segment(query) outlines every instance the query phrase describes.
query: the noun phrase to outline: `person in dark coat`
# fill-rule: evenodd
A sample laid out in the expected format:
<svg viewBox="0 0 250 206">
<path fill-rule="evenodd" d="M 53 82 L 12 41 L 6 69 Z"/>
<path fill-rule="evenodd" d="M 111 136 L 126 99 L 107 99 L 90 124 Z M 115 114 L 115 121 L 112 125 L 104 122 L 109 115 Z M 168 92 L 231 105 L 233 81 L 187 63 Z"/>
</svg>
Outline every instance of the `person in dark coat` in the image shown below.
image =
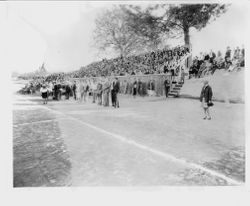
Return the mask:
<svg viewBox="0 0 250 206">
<path fill-rule="evenodd" d="M 164 88 L 166 97 L 167 99 L 168 95 L 170 88 L 170 82 L 168 78 L 166 78 L 164 82 Z"/>
<path fill-rule="evenodd" d="M 60 82 L 58 84 L 58 89 L 57 100 L 61 100 L 62 92 L 62 86 Z"/>
<path fill-rule="evenodd" d="M 112 95 L 112 106 L 116 107 L 114 108 L 118 107 L 119 109 L 119 105 L 118 94 L 120 90 L 120 81 L 119 83 L 118 78 L 115 78 L 115 81 L 113 83 L 113 87 L 111 95 Z"/>
<path fill-rule="evenodd" d="M 136 79 L 133 83 L 133 90 L 132 91 L 134 99 L 135 98 L 137 94 L 137 83 Z"/>
<path fill-rule="evenodd" d="M 203 110 L 204 108 L 204 113 L 205 115 L 203 119 L 205 120 L 206 119 L 211 120 L 211 118 L 209 108 L 209 103 L 212 103 L 212 98 L 213 94 L 212 89 L 209 85 L 207 80 L 205 80 L 204 83 L 204 85 L 201 91 L 200 100 L 200 101 L 202 104 Z"/>
<path fill-rule="evenodd" d="M 58 100 L 58 96 L 59 88 L 58 90 L 58 85 L 55 81 L 54 86 L 53 92 L 54 96 L 53 99 L 56 100 Z"/>
<path fill-rule="evenodd" d="M 67 84 L 65 89 L 66 91 L 66 99 L 69 99 L 71 90 L 69 85 Z"/>
<path fill-rule="evenodd" d="M 88 86 L 87 82 L 85 82 L 84 87 L 84 102 L 88 101 L 87 100 L 87 98 L 89 90 L 89 84 Z"/>
<path fill-rule="evenodd" d="M 74 83 L 72 87 L 73 95 L 73 96 L 76 101 L 76 81 L 74 81 Z"/>
<path fill-rule="evenodd" d="M 142 82 L 139 78 L 138 85 L 138 93 L 141 97 L 142 95 Z"/>
</svg>

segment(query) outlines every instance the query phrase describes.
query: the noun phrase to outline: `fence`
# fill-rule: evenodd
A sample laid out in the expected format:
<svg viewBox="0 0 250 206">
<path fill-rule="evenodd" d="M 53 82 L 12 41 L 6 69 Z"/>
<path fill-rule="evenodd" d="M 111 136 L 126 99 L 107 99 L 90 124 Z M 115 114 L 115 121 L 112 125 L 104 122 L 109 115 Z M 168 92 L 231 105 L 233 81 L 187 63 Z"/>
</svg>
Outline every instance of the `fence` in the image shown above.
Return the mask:
<svg viewBox="0 0 250 206">
<path fill-rule="evenodd" d="M 171 83 L 171 75 L 163 74 L 154 74 L 150 75 L 140 75 L 120 76 L 100 77 L 77 78 L 71 78 L 70 81 L 74 81 L 79 82 L 87 80 L 91 82 L 98 82 L 102 80 L 103 79 L 108 79 L 111 83 L 117 77 L 120 83 L 120 93 L 125 94 L 132 94 L 133 86 L 134 83 L 136 80 L 138 85 L 140 81 L 141 83 L 141 87 L 137 86 L 138 91 L 137 92 L 142 95 L 146 95 L 149 88 L 149 83 L 153 81 L 153 91 L 154 89 L 156 96 L 160 96 L 164 94 L 164 82 L 167 78 Z"/>
</svg>

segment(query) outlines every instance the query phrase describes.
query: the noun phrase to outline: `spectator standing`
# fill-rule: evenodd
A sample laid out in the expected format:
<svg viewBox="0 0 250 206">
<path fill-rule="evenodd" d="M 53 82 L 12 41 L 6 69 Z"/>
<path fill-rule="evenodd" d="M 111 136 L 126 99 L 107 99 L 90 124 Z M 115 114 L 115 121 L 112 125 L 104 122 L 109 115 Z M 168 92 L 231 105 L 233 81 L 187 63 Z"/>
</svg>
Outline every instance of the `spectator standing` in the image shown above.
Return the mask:
<svg viewBox="0 0 250 206">
<path fill-rule="evenodd" d="M 76 86 L 76 100 L 81 101 L 81 82 L 78 82 Z"/>
<path fill-rule="evenodd" d="M 168 78 L 169 77 L 165 77 L 164 85 L 165 95 L 167 99 L 170 88 L 170 82 Z"/>
<path fill-rule="evenodd" d="M 47 104 L 48 96 L 48 90 L 45 85 L 43 85 L 40 90 L 41 95 L 43 100 L 43 104 Z"/>
<path fill-rule="evenodd" d="M 84 85 L 84 102 L 88 101 L 87 100 L 87 98 L 89 90 L 89 86 L 87 82 L 88 81 L 85 81 L 83 87 Z"/>
<path fill-rule="evenodd" d="M 120 90 L 120 81 L 119 83 L 118 78 L 115 78 L 115 81 L 113 83 L 113 88 L 112 97 L 113 95 L 112 101 L 112 105 L 116 108 L 118 107 L 119 109 L 119 105 L 118 94 Z"/>
<path fill-rule="evenodd" d="M 72 87 L 73 95 L 74 99 L 76 100 L 77 99 L 76 94 L 76 82 L 75 80 Z"/>
<path fill-rule="evenodd" d="M 69 84 L 67 84 L 65 90 L 66 95 L 66 99 L 69 99 L 71 90 Z"/>
<path fill-rule="evenodd" d="M 138 85 L 138 93 L 141 97 L 142 95 L 142 82 L 139 78 Z"/>
<path fill-rule="evenodd" d="M 103 87 L 101 82 L 99 82 L 97 86 L 97 99 L 98 105 L 102 105 L 102 89 Z"/>
<path fill-rule="evenodd" d="M 134 99 L 136 97 L 137 93 L 137 81 L 136 79 L 133 83 L 133 92 L 132 92 Z"/>
<path fill-rule="evenodd" d="M 226 51 L 225 54 L 225 62 L 226 66 L 225 64 L 227 70 L 230 64 L 231 66 L 231 50 L 229 46 L 228 46 Z"/>
<path fill-rule="evenodd" d="M 57 96 L 58 100 L 61 100 L 62 91 L 61 93 L 62 86 L 60 82 L 57 83 L 58 89 L 58 96 L 57 94 L 58 98 Z"/>
<path fill-rule="evenodd" d="M 154 88 L 155 90 L 154 86 L 155 88 L 153 80 L 151 79 L 148 84 L 148 94 L 149 96 L 153 96 L 154 94 Z"/>
<path fill-rule="evenodd" d="M 52 99 L 58 100 L 58 96 L 59 90 L 57 82 L 54 82 L 54 90 L 53 88 L 54 92 L 53 91 L 54 95 L 54 98 Z"/>
<path fill-rule="evenodd" d="M 109 102 L 110 88 L 110 84 L 108 79 L 106 79 L 103 86 L 103 105 L 104 107 L 108 107 L 109 106 Z"/>
<path fill-rule="evenodd" d="M 53 84 L 51 80 L 48 85 L 48 92 L 49 90 L 48 96 L 51 96 L 49 95 L 53 96 Z"/>
<path fill-rule="evenodd" d="M 203 109 L 204 111 L 204 115 L 205 115 L 203 119 L 205 120 L 206 119 L 211 120 L 211 116 L 210 114 L 209 107 L 211 106 L 213 93 L 212 94 L 212 89 L 209 85 L 209 83 L 207 79 L 206 81 L 205 79 L 204 84 L 201 91 L 200 97 L 200 101 L 202 104 Z"/>
<path fill-rule="evenodd" d="M 80 82 L 79 83 L 79 90 L 80 96 L 80 100 L 82 103 L 84 96 L 84 86 L 82 81 Z"/>
<path fill-rule="evenodd" d="M 93 99 L 92 103 L 95 103 L 96 99 L 97 91 L 97 85 L 96 80 L 93 80 L 92 85 L 91 83 L 91 87 Z"/>
</svg>

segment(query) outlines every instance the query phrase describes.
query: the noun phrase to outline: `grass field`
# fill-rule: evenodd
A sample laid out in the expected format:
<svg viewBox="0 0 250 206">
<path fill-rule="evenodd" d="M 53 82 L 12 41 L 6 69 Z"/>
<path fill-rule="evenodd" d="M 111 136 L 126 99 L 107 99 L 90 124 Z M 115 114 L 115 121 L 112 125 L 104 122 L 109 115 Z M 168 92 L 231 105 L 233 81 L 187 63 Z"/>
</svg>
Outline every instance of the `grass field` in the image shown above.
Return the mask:
<svg viewBox="0 0 250 206">
<path fill-rule="evenodd" d="M 16 96 L 13 113 L 14 119 L 14 186 L 88 186 L 92 185 L 105 186 L 127 186 L 184 185 L 230 185 L 243 184 L 245 180 L 245 159 L 244 104 L 231 104 L 230 106 L 217 102 L 212 109 L 212 121 L 202 120 L 202 112 L 199 101 L 195 100 L 177 98 L 167 99 L 160 97 L 133 98 L 126 96 L 120 96 L 120 102 L 121 108 L 117 109 L 98 106 L 89 102 L 85 104 L 72 100 L 56 102 L 50 101 L 47 106 L 42 106 L 40 98 L 25 96 Z"/>
</svg>

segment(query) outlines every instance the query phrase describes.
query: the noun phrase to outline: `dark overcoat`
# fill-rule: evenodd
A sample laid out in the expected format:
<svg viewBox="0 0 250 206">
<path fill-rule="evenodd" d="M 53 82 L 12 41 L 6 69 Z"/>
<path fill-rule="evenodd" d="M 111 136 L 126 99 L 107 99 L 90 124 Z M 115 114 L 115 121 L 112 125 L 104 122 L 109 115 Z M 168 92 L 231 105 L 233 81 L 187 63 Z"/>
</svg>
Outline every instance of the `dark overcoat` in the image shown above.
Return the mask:
<svg viewBox="0 0 250 206">
<path fill-rule="evenodd" d="M 205 98 L 205 102 L 208 103 L 210 101 L 212 101 L 212 95 L 213 97 L 212 88 L 208 85 L 206 86 L 204 86 L 201 91 L 200 98 L 201 103 L 202 101 L 202 99 Z"/>
</svg>

